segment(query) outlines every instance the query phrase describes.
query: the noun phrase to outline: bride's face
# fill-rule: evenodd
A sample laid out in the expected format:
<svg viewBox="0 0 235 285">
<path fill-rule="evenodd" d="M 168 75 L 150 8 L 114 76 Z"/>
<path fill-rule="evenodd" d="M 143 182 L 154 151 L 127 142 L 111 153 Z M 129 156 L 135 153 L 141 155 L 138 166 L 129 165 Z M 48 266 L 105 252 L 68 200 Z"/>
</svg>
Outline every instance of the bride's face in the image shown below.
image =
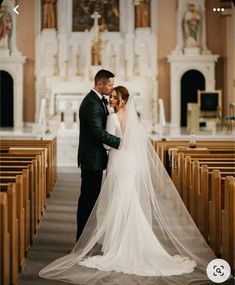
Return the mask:
<svg viewBox="0 0 235 285">
<path fill-rule="evenodd" d="M 109 103 L 110 107 L 115 108 L 119 105 L 119 98 L 117 93 L 114 89 L 110 94 L 109 97 Z"/>
</svg>

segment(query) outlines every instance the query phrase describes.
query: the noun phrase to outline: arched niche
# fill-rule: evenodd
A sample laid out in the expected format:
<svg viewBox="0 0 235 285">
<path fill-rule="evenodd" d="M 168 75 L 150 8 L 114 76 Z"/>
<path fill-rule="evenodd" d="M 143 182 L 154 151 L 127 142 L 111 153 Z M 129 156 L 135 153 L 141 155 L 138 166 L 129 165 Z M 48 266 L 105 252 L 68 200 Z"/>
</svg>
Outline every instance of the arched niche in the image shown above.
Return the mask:
<svg viewBox="0 0 235 285">
<path fill-rule="evenodd" d="M 196 103 L 197 101 L 197 91 L 198 89 L 203 90 L 205 89 L 205 80 L 204 75 L 199 71 L 194 69 L 186 71 L 181 78 L 181 110 L 180 115 L 181 113 L 181 118 L 180 125 L 184 128 L 187 124 L 187 104 L 190 103 Z"/>
<path fill-rule="evenodd" d="M 0 127 L 14 127 L 14 103 L 13 84 L 13 79 L 11 75 L 7 72 L 3 70 L 0 70 L 0 76 L 1 80 L 0 89 Z"/>
</svg>

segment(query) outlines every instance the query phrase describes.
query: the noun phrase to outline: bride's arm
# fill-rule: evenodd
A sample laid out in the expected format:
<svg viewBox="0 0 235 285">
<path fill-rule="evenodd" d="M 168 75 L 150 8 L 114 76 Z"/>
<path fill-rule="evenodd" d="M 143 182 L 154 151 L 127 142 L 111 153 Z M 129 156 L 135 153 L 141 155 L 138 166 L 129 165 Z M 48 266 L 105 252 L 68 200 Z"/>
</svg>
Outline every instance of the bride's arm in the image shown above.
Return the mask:
<svg viewBox="0 0 235 285">
<path fill-rule="evenodd" d="M 114 135 L 115 135 L 115 122 L 112 116 L 108 116 L 106 126 L 106 130 L 109 134 Z M 108 150 L 112 148 L 111 147 L 105 144 L 102 145 Z"/>
</svg>

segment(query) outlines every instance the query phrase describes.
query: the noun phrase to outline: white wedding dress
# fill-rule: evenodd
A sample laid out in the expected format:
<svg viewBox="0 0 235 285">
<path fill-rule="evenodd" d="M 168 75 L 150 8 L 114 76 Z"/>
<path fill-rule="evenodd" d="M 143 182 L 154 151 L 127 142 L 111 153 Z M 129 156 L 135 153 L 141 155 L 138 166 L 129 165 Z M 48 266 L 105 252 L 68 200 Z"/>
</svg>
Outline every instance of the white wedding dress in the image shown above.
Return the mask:
<svg viewBox="0 0 235 285">
<path fill-rule="evenodd" d="M 121 272 L 146 276 L 171 275 L 178 275 L 184 273 L 191 273 L 196 265 L 196 262 L 180 256 L 171 256 L 163 248 L 154 234 L 151 226 L 142 209 L 138 193 L 135 190 L 135 172 L 137 172 L 138 164 L 133 155 L 127 151 L 123 155 L 121 161 L 119 151 L 115 149 L 110 149 L 109 154 L 109 161 L 107 171 L 118 160 L 122 163 L 118 172 L 116 181 L 119 185 L 112 194 L 111 200 L 106 210 L 106 214 L 109 221 L 106 224 L 105 234 L 102 243 L 102 249 L 103 255 L 89 257 L 79 264 L 102 270 Z M 122 133 L 120 123 L 116 114 L 113 114 L 108 117 L 106 130 L 112 134 L 122 138 Z M 124 172 L 122 177 L 120 171 Z"/>
<path fill-rule="evenodd" d="M 192 220 L 166 171 L 151 145 L 136 115 L 133 100 L 131 97 L 126 105 L 126 114 L 125 125 L 122 131 L 117 115 L 113 114 L 108 117 L 107 126 L 108 132 L 122 138 L 122 145 L 120 150 L 110 149 L 106 178 L 103 183 L 99 197 L 80 238 L 71 253 L 53 262 L 40 271 L 40 276 L 45 278 L 61 280 L 77 284 L 123 284 L 127 285 L 142 284 L 158 285 L 194 284 L 202 284 L 209 281 L 206 275 L 206 266 L 215 257 L 203 238 Z"/>
</svg>

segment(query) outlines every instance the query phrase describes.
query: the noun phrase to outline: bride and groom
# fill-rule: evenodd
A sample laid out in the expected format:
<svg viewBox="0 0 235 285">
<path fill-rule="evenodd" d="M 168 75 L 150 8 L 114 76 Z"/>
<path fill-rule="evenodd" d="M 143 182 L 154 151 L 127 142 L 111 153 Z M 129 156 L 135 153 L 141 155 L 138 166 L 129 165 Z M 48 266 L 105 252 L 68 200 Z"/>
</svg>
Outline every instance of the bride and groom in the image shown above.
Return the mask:
<svg viewBox="0 0 235 285">
<path fill-rule="evenodd" d="M 206 275 L 206 268 L 208 263 L 215 258 L 213 253 L 206 243 L 187 211 L 179 195 L 165 169 L 154 150 L 138 118 L 135 108 L 133 99 L 124 86 L 113 87 L 114 81 L 114 76 L 110 71 L 100 70 L 95 77 L 95 86 L 84 99 L 79 109 L 80 125 L 80 132 L 78 156 L 78 164 L 81 168 L 81 193 L 79 199 L 77 214 L 77 242 L 71 253 L 51 263 L 40 271 L 40 276 L 49 279 L 54 279 L 77 284 L 157 284 L 161 285 L 178 284 L 202 284 L 209 281 Z M 104 96 L 109 94 L 109 103 L 115 112 L 109 116 Z M 102 183 L 103 170 L 107 167 L 106 175 Z"/>
</svg>

